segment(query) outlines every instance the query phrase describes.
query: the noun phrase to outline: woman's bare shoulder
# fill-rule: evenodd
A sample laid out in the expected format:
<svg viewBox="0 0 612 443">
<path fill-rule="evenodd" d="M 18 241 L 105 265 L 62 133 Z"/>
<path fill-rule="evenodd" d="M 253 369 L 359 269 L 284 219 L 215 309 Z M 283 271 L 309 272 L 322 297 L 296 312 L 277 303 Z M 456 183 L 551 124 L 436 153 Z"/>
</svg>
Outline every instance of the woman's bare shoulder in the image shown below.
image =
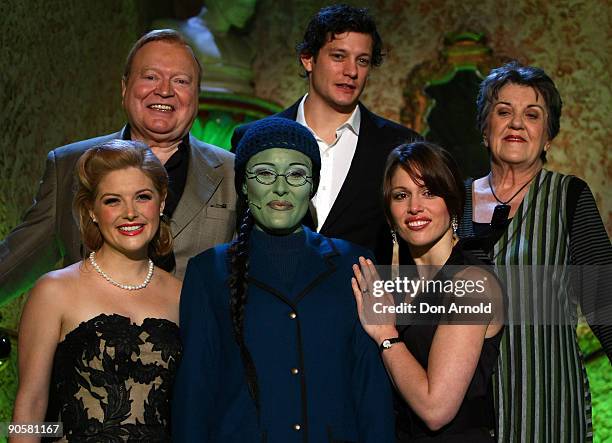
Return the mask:
<svg viewBox="0 0 612 443">
<path fill-rule="evenodd" d="M 455 279 L 472 280 L 477 280 L 482 279 L 486 281 L 493 279 L 496 283 L 496 278 L 492 272 L 492 270 L 488 269 L 487 265 L 484 262 L 482 266 L 472 264 L 459 267 L 458 272 L 454 275 Z"/>
<path fill-rule="evenodd" d="M 487 328 L 486 337 L 491 337 L 497 334 L 502 327 L 505 315 L 503 293 L 503 289 L 497 276 L 493 273 L 491 269 L 483 266 L 478 266 L 470 265 L 456 274 L 454 278 L 473 282 L 474 291 L 472 295 L 475 296 L 477 301 L 481 301 L 485 303 L 489 303 L 493 315 Z"/>
<path fill-rule="evenodd" d="M 29 300 L 33 300 L 39 302 L 52 301 L 56 303 L 66 299 L 74 299 L 75 290 L 79 287 L 79 282 L 82 278 L 82 261 L 67 267 L 49 272 L 40 277 L 30 291 Z"/>
<path fill-rule="evenodd" d="M 159 268 L 155 268 L 155 273 L 158 275 L 160 288 L 178 298 L 182 287 L 182 281 L 177 278 L 171 274 Z"/>
</svg>

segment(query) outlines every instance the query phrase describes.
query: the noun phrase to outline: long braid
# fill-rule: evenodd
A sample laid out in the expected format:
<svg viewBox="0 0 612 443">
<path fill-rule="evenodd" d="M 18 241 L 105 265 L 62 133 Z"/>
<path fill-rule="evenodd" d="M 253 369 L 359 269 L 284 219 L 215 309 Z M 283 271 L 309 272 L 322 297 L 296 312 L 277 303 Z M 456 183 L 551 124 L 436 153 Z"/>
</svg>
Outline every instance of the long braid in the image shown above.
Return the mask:
<svg viewBox="0 0 612 443">
<path fill-rule="evenodd" d="M 248 286 L 249 252 L 248 247 L 249 240 L 254 224 L 254 220 L 249 210 L 247 209 L 238 230 L 238 236 L 231 244 L 228 255 L 229 265 L 230 309 L 235 338 L 240 349 L 241 356 L 246 373 L 250 393 L 255 402 L 256 407 L 259 412 L 259 397 L 256 368 L 250 353 L 246 345 L 244 335 L 244 312 L 248 297 Z"/>
</svg>

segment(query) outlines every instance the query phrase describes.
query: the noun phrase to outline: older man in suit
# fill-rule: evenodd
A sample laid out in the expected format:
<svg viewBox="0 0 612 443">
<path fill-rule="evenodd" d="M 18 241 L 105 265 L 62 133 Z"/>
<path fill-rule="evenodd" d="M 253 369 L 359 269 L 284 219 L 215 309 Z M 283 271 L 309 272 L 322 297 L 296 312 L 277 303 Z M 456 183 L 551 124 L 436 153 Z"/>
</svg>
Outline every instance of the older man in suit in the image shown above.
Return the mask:
<svg viewBox="0 0 612 443">
<path fill-rule="evenodd" d="M 335 5 L 321 9 L 309 23 L 302 42 L 298 47 L 299 58 L 309 82 L 309 93 L 277 116 L 293 119 L 309 128 L 319 143 L 322 162 L 320 186 L 313 200 L 310 213 L 312 220 L 306 220 L 306 224 L 326 236 L 340 238 L 365 246 L 374 252 L 379 263 L 391 263 L 392 237 L 384 216 L 382 204 L 382 180 L 386 159 L 390 151 L 399 144 L 419 139 L 419 135 L 405 127 L 375 115 L 359 102 L 370 70 L 382 63 L 382 42 L 373 19 L 366 9 L 343 5 Z M 236 129 L 231 144 L 236 146 L 249 125 L 244 125 Z"/>
<path fill-rule="evenodd" d="M 123 129 L 115 133 L 75 143 L 52 150 L 47 157 L 46 167 L 34 205 L 27 212 L 22 223 L 10 233 L 0 245 L 0 303 L 18 295 L 39 276 L 54 267 L 61 258 L 65 267 L 84 258 L 76 214 L 72 213 L 72 201 L 75 189 L 74 169 L 78 159 L 87 149 L 111 139 L 134 139 L 147 143 L 166 168 L 171 181 L 163 215 L 170 219 L 174 241 L 174 255 L 157 264 L 182 279 L 188 258 L 217 244 L 229 241 L 232 237 L 235 213 L 235 194 L 233 188 L 233 155 L 221 149 L 199 141 L 188 133 L 197 114 L 201 67 L 191 49 L 177 32 L 172 30 L 156 30 L 146 34 L 136 42 L 128 56 L 122 82 L 123 105 L 129 122 Z"/>
</svg>

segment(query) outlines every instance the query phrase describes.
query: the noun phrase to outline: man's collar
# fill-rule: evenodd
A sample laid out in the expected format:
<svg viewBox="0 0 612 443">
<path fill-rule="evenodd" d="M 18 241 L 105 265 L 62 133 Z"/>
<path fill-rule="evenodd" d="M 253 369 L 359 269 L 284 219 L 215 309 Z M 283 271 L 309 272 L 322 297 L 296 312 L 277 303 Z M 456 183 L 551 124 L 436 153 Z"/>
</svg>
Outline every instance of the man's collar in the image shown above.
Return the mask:
<svg viewBox="0 0 612 443">
<path fill-rule="evenodd" d="M 131 128 L 129 123 L 127 123 L 124 127 L 121 132 L 121 136 L 122 140 L 132 140 L 131 137 Z M 180 149 L 185 149 L 190 147 L 190 135 L 188 132 L 183 138 L 181 142 L 178 147 Z"/>
<path fill-rule="evenodd" d="M 342 129 L 345 127 L 347 127 L 359 137 L 359 131 L 361 120 L 361 110 L 358 104 L 355 109 L 348 119 L 335 130 L 337 131 Z M 306 127 L 317 137 L 317 136 L 308 125 L 306 121 L 304 110 L 304 105 L 308 94 L 305 94 L 301 100 L 298 106 L 296 121 Z"/>
<path fill-rule="evenodd" d="M 302 98 L 298 106 L 297 114 L 296 118 L 296 122 L 306 127 L 308 127 L 305 117 L 304 110 L 304 104 L 308 94 L 305 94 Z"/>
<path fill-rule="evenodd" d="M 361 120 L 361 110 L 358 104 L 355 109 L 347 121 L 337 129 L 340 129 L 345 126 L 348 126 L 355 134 L 355 135 L 359 136 L 359 131 Z"/>
</svg>

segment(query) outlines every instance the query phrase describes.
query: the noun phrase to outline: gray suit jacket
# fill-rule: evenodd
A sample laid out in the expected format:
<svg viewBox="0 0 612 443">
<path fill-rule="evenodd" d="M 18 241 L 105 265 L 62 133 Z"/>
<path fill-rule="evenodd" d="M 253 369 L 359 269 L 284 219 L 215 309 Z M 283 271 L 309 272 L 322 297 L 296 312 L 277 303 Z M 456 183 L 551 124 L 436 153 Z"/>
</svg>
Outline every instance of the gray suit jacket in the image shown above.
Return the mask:
<svg viewBox="0 0 612 443">
<path fill-rule="evenodd" d="M 109 140 L 122 138 L 123 130 L 116 133 L 71 144 L 53 150 L 48 154 L 45 170 L 34 204 L 26 213 L 22 222 L 0 244 L 0 304 L 25 291 L 41 275 L 58 266 L 67 266 L 82 259 L 82 246 L 78 225 L 78 216 L 72 211 L 72 202 L 77 187 L 74 170 L 79 157 L 89 148 Z M 190 154 L 187 178 L 184 191 L 171 221 L 176 261 L 175 275 L 182 279 L 189 258 L 211 247 L 231 240 L 235 223 L 235 199 L 233 163 L 233 154 L 211 145 L 202 142 L 190 135 Z"/>
</svg>

